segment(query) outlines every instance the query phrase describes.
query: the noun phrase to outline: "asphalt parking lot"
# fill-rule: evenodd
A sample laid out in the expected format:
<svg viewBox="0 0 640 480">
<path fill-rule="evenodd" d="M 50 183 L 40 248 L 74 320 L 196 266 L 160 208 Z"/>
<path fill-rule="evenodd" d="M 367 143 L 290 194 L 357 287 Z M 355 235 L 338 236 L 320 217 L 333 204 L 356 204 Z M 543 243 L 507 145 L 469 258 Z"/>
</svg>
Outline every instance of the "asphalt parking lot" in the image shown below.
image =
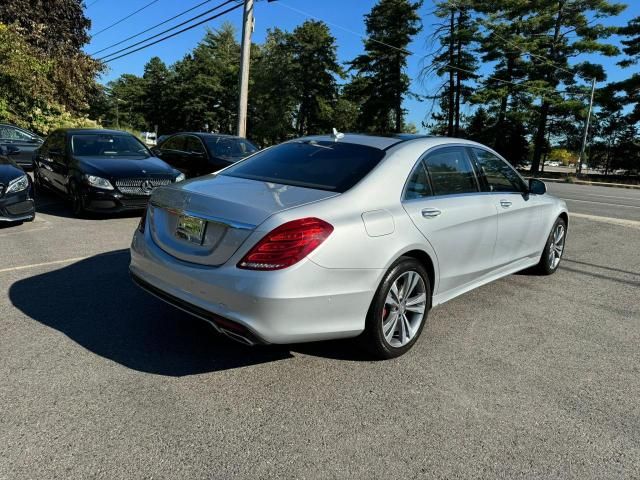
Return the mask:
<svg viewBox="0 0 640 480">
<path fill-rule="evenodd" d="M 640 478 L 640 191 L 549 183 L 550 191 L 567 199 L 571 213 L 567 248 L 561 270 L 549 278 L 520 273 L 480 288 L 433 310 L 418 344 L 407 355 L 392 361 L 372 362 L 348 341 L 251 349 L 216 335 L 208 326 L 138 290 L 128 279 L 128 244 L 139 219 L 136 215 L 85 220 L 71 218 L 69 209 L 54 197 L 40 197 L 36 222 L 0 229 L 0 479 L 35 478 L 430 478 Z"/>
</svg>

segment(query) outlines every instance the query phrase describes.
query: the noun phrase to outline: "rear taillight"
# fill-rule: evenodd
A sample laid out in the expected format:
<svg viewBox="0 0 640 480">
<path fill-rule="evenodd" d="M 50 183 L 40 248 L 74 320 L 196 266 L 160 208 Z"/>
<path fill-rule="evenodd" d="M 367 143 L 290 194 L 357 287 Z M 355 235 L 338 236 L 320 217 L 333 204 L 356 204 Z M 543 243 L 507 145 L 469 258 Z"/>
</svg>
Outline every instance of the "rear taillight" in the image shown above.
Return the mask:
<svg viewBox="0 0 640 480">
<path fill-rule="evenodd" d="M 140 233 L 144 233 L 146 224 L 147 212 L 149 207 L 147 206 L 144 210 L 141 217 L 138 227 L 138 229 Z"/>
<path fill-rule="evenodd" d="M 276 270 L 286 268 L 302 260 L 321 244 L 333 232 L 333 225 L 317 218 L 305 218 L 288 222 L 274 229 L 259 241 L 242 259 L 238 264 L 238 268 L 254 270 Z"/>
</svg>

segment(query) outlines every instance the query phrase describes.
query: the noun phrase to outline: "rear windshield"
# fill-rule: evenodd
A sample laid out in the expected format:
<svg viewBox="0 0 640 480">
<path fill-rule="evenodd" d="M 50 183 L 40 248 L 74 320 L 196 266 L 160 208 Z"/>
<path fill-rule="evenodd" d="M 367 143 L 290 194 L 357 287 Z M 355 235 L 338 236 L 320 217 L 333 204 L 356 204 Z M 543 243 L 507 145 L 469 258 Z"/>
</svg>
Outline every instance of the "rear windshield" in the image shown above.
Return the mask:
<svg viewBox="0 0 640 480">
<path fill-rule="evenodd" d="M 376 148 L 355 144 L 325 141 L 296 141 L 278 145 L 261 152 L 224 170 L 222 175 L 331 191 L 342 193 L 348 190 L 368 174 L 380 161 L 386 153 Z"/>
<path fill-rule="evenodd" d="M 110 134 L 95 134 L 76 134 L 71 137 L 72 152 L 78 156 L 107 157 L 149 157 L 150 153 L 146 146 L 140 141 L 132 135 Z"/>
</svg>

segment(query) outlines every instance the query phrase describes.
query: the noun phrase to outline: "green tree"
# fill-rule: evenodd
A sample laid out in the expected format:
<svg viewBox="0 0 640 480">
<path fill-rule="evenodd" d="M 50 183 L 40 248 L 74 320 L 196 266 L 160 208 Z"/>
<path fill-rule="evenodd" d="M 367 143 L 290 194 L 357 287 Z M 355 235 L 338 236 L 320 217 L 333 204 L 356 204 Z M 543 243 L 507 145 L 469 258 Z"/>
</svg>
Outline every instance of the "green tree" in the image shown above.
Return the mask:
<svg viewBox="0 0 640 480">
<path fill-rule="evenodd" d="M 146 85 L 144 79 L 132 74 L 124 74 L 117 79 L 108 83 L 109 92 L 108 95 L 109 100 L 108 113 L 108 124 L 116 128 L 127 128 L 139 131 L 147 130 L 147 123 L 145 119 L 145 89 Z"/>
<path fill-rule="evenodd" d="M 535 175 L 538 171 L 546 140 L 548 120 L 554 109 L 566 102 L 560 93 L 553 93 L 560 85 L 571 86 L 575 84 L 579 74 L 583 78 L 595 78 L 601 81 L 606 78 L 601 66 L 583 62 L 579 64 L 571 65 L 570 60 L 582 54 L 597 53 L 609 56 L 615 55 L 619 52 L 615 46 L 601 41 L 614 33 L 616 29 L 595 21 L 601 18 L 617 14 L 624 9 L 624 5 L 602 0 L 538 0 L 531 3 L 532 12 L 529 24 L 531 28 L 527 33 L 527 40 L 522 46 L 532 58 L 529 73 L 529 79 L 538 92 L 540 103 L 534 137 L 534 147 L 531 170 Z M 575 101 L 574 105 L 586 114 L 584 96 L 582 101 Z"/>
<path fill-rule="evenodd" d="M 169 71 L 164 62 L 158 57 L 152 57 L 145 66 L 143 75 L 144 83 L 144 103 L 143 110 L 148 129 L 152 130 L 157 126 L 160 133 L 170 133 L 166 128 L 168 107 L 167 96 L 166 94 L 168 86 L 169 76 Z"/>
<path fill-rule="evenodd" d="M 411 54 L 407 49 L 412 39 L 422 28 L 418 11 L 422 1 L 412 2 L 408 0 L 380 0 L 365 17 L 367 37 L 364 43 L 365 53 L 356 58 L 348 64 L 356 72 L 347 91 L 352 100 L 361 104 L 358 122 L 358 127 L 365 131 L 402 132 L 404 111 L 402 107 L 403 100 L 409 92 L 410 80 L 406 73 L 407 57 Z"/>
<path fill-rule="evenodd" d="M 476 77 L 475 72 L 478 66 L 475 51 L 475 45 L 478 39 L 478 30 L 476 21 L 473 17 L 472 1 L 446 0 L 437 3 L 434 14 L 442 20 L 436 27 L 434 34 L 438 38 L 439 48 L 432 54 L 426 57 L 424 62 L 426 66 L 421 73 L 422 78 L 426 78 L 433 74 L 447 79 L 438 89 L 441 93 L 440 110 L 434 117 L 438 122 L 446 121 L 446 128 L 441 128 L 446 135 L 452 137 L 461 135 L 461 107 L 470 97 L 473 91 L 468 82 Z"/>
<path fill-rule="evenodd" d="M 344 75 L 342 67 L 338 64 L 336 40 L 331 34 L 327 25 L 322 22 L 308 20 L 298 27 L 288 37 L 288 46 L 292 61 L 287 64 L 292 68 L 291 77 L 294 84 L 294 92 L 298 105 L 298 111 L 295 117 L 296 129 L 299 135 L 324 132 L 333 127 L 333 113 L 338 95 L 338 87 L 336 78 Z"/>
<path fill-rule="evenodd" d="M 11 0 L 0 2 L 0 23 L 11 25 L 27 44 L 33 47 L 36 54 L 54 62 L 56 67 L 51 69 L 49 77 L 56 90 L 56 100 L 70 112 L 76 114 L 85 112 L 89 109 L 88 100 L 96 91 L 96 75 L 102 71 L 103 66 L 83 52 L 82 48 L 89 40 L 88 30 L 92 22 L 84 14 L 82 0 L 50 0 L 46 2 L 39 0 Z"/>
<path fill-rule="evenodd" d="M 15 28 L 0 23 L 0 121 L 6 121 L 45 134 L 52 129 L 63 126 L 91 126 L 96 124 L 69 112 L 59 101 L 56 86 L 52 80 L 52 73 L 56 67 L 55 62 L 45 56 L 28 42 Z"/>
</svg>

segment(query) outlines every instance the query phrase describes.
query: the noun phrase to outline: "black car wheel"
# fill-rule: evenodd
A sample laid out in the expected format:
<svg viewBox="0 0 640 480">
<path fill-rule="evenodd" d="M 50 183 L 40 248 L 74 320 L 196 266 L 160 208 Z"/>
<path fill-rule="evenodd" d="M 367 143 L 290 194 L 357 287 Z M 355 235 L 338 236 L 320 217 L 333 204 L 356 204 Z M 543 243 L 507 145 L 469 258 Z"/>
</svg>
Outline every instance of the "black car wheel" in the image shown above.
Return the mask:
<svg viewBox="0 0 640 480">
<path fill-rule="evenodd" d="M 365 346 L 376 358 L 385 359 L 397 357 L 408 351 L 418 339 L 424 326 L 431 304 L 431 287 L 427 272 L 422 264 L 414 258 L 402 257 L 395 262 L 385 276 L 375 295 L 367 315 L 365 331 L 362 337 Z"/>
<path fill-rule="evenodd" d="M 86 210 L 84 204 L 84 200 L 81 193 L 78 188 L 75 182 L 71 182 L 69 188 L 69 195 L 71 202 L 73 212 L 75 216 L 81 218 L 86 215 Z"/>
</svg>

